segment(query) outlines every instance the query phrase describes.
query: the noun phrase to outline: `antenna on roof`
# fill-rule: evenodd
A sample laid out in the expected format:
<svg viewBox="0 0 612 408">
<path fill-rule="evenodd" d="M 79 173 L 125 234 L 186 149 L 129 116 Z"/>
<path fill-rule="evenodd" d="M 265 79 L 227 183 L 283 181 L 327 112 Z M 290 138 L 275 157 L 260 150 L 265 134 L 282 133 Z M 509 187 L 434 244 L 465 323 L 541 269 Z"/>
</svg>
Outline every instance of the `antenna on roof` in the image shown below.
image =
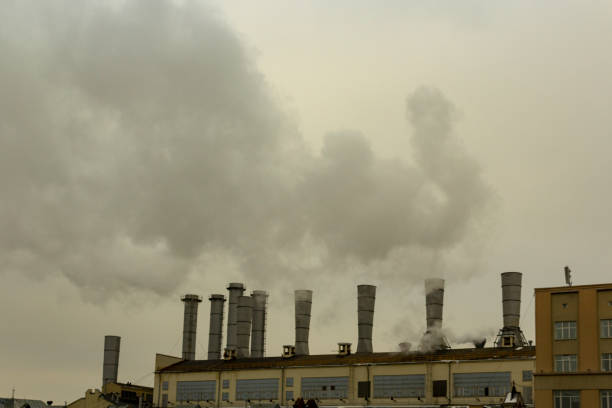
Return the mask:
<svg viewBox="0 0 612 408">
<path fill-rule="evenodd" d="M 567 266 L 564 267 L 565 276 L 565 280 L 567 285 L 571 287 L 572 286 L 571 275 L 571 271 L 569 267 Z"/>
</svg>

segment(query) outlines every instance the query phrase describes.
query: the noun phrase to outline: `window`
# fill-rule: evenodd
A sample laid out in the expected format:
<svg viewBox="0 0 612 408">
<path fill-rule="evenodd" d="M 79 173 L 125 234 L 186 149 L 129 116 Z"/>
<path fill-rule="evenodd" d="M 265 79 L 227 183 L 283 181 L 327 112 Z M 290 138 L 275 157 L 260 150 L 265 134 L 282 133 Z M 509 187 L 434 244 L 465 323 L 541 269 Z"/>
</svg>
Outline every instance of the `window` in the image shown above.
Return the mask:
<svg viewBox="0 0 612 408">
<path fill-rule="evenodd" d="M 563 321 L 559 322 L 555 322 L 555 340 L 563 340 L 576 339 L 576 321 Z"/>
<path fill-rule="evenodd" d="M 603 390 L 600 392 L 601 404 L 601 408 L 612 408 L 612 390 Z"/>
<path fill-rule="evenodd" d="M 293 377 L 287 377 L 286 380 L 286 386 L 289 387 L 293 387 L 294 381 L 293 382 Z"/>
<path fill-rule="evenodd" d="M 167 391 L 169 387 L 168 382 L 169 381 L 165 381 L 163 382 L 162 383 L 162 390 Z"/>
<path fill-rule="evenodd" d="M 224 379 L 222 383 L 223 390 L 224 389 L 228 389 L 230 386 L 230 380 L 226 379 Z"/>
<path fill-rule="evenodd" d="M 454 394 L 455 397 L 467 397 L 490 396 L 505 396 L 511 389 L 511 372 L 484 372 L 482 373 L 459 373 L 453 374 Z"/>
<path fill-rule="evenodd" d="M 612 353 L 603 353 L 601 356 L 601 370 L 604 371 L 612 371 Z"/>
<path fill-rule="evenodd" d="M 523 381 L 532 381 L 533 376 L 533 372 L 530 370 L 524 370 L 523 369 L 522 374 Z"/>
<path fill-rule="evenodd" d="M 286 401 L 293 401 L 294 397 L 294 395 L 293 391 L 286 391 Z"/>
<path fill-rule="evenodd" d="M 222 392 L 222 401 L 229 401 L 229 392 Z"/>
<path fill-rule="evenodd" d="M 274 400 L 278 399 L 279 378 L 271 378 L 269 379 L 254 379 L 236 380 L 236 400 Z"/>
<path fill-rule="evenodd" d="M 435 380 L 437 381 L 433 381 L 433 397 L 446 397 L 447 395 L 447 381 L 445 380 Z"/>
<path fill-rule="evenodd" d="M 168 406 L 168 395 L 166 394 L 162 394 L 162 404 L 161 404 L 163 408 L 167 408 Z"/>
<path fill-rule="evenodd" d="M 366 399 L 366 400 L 370 398 L 371 382 L 369 381 L 361 381 L 359 382 L 358 383 L 358 398 L 362 398 Z"/>
<path fill-rule="evenodd" d="M 530 386 L 523 386 L 523 390 L 522 394 L 523 396 L 524 402 L 528 404 L 532 404 L 533 402 L 533 394 L 532 387 Z"/>
<path fill-rule="evenodd" d="M 555 355 L 555 363 L 554 368 L 556 372 L 575 372 L 577 369 L 577 362 L 576 355 Z"/>
<path fill-rule="evenodd" d="M 425 375 L 416 374 L 418 375 L 378 375 L 374 376 L 374 398 L 407 397 L 425 397 Z"/>
<path fill-rule="evenodd" d="M 177 382 L 177 386 L 176 401 L 215 401 L 216 381 L 214 380 L 209 380 L 207 381 L 181 381 Z"/>
<path fill-rule="evenodd" d="M 580 408 L 580 391 L 554 391 L 554 408 Z"/>
<path fill-rule="evenodd" d="M 301 396 L 306 399 L 310 398 L 317 399 L 336 399 L 347 398 L 348 392 L 348 377 L 304 377 L 301 381 Z"/>
<path fill-rule="evenodd" d="M 601 320 L 600 322 L 601 332 L 600 334 L 601 338 L 612 338 L 612 320 Z"/>
</svg>

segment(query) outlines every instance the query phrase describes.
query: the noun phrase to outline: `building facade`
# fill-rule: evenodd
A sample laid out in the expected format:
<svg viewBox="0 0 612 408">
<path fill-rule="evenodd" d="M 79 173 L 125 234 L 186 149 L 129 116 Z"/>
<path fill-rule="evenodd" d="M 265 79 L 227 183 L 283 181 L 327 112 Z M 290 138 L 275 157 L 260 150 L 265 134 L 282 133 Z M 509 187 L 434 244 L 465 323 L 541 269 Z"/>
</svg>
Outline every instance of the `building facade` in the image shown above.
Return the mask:
<svg viewBox="0 0 612 408">
<path fill-rule="evenodd" d="M 154 389 L 154 405 L 158 407 L 199 407 L 291 406 L 297 398 L 314 399 L 321 406 L 345 406 L 349 405 L 438 407 L 443 406 L 482 407 L 491 404 L 501 404 L 514 385 L 529 404 L 532 394 L 532 373 L 535 367 L 535 347 L 520 347 L 518 348 L 484 348 L 443 350 L 427 353 L 379 353 L 293 356 L 289 358 L 276 357 L 223 360 L 204 360 L 186 361 L 162 355 L 157 355 Z"/>
<path fill-rule="evenodd" d="M 536 312 L 536 342 L 537 346 L 535 380 L 535 403 L 538 408 L 612 408 L 612 284 L 541 288 L 535 290 Z"/>
</svg>

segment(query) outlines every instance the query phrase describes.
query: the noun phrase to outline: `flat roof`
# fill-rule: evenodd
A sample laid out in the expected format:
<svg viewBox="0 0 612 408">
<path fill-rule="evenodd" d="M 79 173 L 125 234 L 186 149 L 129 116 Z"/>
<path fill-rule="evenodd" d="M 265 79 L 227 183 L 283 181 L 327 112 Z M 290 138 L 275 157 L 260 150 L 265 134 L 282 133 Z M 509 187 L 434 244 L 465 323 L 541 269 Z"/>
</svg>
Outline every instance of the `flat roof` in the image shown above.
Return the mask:
<svg viewBox="0 0 612 408">
<path fill-rule="evenodd" d="M 298 356 L 288 358 L 278 357 L 248 358 L 229 360 L 183 360 L 160 370 L 157 372 L 194 372 L 281 368 L 290 367 L 306 367 L 329 366 L 394 364 L 457 361 L 500 360 L 518 360 L 535 359 L 535 345 L 515 348 L 477 348 L 444 350 L 426 353 L 416 352 L 403 353 L 399 352 L 367 353 L 360 353 L 343 356 L 335 354 Z"/>
<path fill-rule="evenodd" d="M 584 289 L 612 289 L 612 283 L 602 283 L 598 284 L 580 285 L 567 286 L 569 285 L 555 287 L 535 288 L 535 292 L 569 292 L 578 291 Z"/>
</svg>

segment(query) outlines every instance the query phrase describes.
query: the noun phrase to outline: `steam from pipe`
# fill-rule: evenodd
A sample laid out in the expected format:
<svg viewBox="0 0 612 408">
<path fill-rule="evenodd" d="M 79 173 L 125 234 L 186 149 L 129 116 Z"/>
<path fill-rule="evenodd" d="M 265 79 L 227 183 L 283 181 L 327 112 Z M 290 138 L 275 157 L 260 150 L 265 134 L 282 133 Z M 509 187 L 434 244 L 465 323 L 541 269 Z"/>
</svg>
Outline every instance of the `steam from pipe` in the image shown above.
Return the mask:
<svg viewBox="0 0 612 408">
<path fill-rule="evenodd" d="M 426 306 L 426 310 L 427 330 L 438 329 L 442 328 L 443 312 L 444 284 L 444 279 L 432 278 L 425 280 Z"/>
<path fill-rule="evenodd" d="M 183 360 L 194 360 L 195 358 L 197 323 L 198 306 L 202 299 L 197 295 L 191 294 L 187 294 L 180 299 L 184 302 L 184 316 L 183 333 L 182 356 Z"/>
<path fill-rule="evenodd" d="M 376 292 L 376 286 L 370 285 L 357 285 L 358 297 L 358 340 L 357 353 L 373 353 L 372 339 L 374 311 Z"/>
<path fill-rule="evenodd" d="M 294 294 L 295 296 L 295 355 L 309 355 L 309 330 L 311 317 L 312 295 L 313 294 L 312 290 L 295 290 Z"/>
<path fill-rule="evenodd" d="M 209 299 L 210 301 L 210 321 L 209 332 L 208 355 L 208 360 L 217 360 L 221 358 L 221 354 L 223 321 L 225 297 L 220 294 L 212 294 Z"/>
</svg>

